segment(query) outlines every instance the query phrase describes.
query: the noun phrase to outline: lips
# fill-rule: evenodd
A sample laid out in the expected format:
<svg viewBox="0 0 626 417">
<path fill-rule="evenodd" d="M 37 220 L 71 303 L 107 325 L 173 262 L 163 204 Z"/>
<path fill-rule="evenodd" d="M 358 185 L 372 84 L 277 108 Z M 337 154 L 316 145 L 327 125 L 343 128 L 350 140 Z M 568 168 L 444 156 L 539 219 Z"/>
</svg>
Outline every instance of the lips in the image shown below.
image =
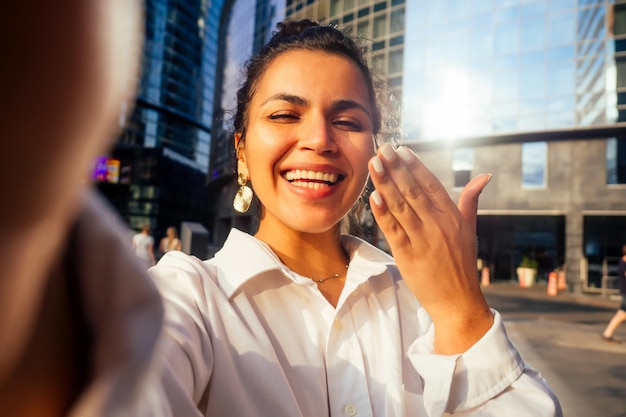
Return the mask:
<svg viewBox="0 0 626 417">
<path fill-rule="evenodd" d="M 289 170 L 282 174 L 284 178 L 292 184 L 297 186 L 317 189 L 326 186 L 331 186 L 343 180 L 343 176 L 339 174 L 335 173 L 305 170 Z"/>
</svg>

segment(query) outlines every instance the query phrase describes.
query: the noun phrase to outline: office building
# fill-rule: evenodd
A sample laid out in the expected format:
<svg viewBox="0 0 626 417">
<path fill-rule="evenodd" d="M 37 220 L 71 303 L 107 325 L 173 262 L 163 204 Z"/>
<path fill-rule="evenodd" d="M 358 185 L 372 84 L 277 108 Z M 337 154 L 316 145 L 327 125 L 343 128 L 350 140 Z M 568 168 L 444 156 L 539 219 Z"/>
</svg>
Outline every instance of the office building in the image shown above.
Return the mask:
<svg viewBox="0 0 626 417">
<path fill-rule="evenodd" d="M 556 269 L 565 268 L 570 291 L 599 291 L 605 275 L 613 275 L 626 235 L 626 204 L 624 98 L 626 73 L 623 60 L 626 16 L 623 2 L 560 0 L 508 1 L 408 1 L 406 10 L 407 24 L 402 105 L 404 139 L 414 147 L 456 199 L 462 186 L 473 176 L 483 172 L 494 173 L 493 179 L 481 197 L 478 222 L 479 255 L 495 279 L 515 279 L 517 267 L 525 256 L 538 261 L 540 280 Z"/>
<path fill-rule="evenodd" d="M 121 116 L 124 131 L 109 158 L 115 162 L 116 175 L 98 182 L 98 186 L 133 229 L 140 229 L 143 224 L 150 224 L 156 237 L 162 236 L 168 226 L 180 227 L 182 221 L 203 221 L 205 214 L 204 190 L 208 171 L 213 115 L 214 85 L 216 76 L 217 31 L 223 0 L 146 0 L 145 5 L 145 42 L 136 106 Z"/>
</svg>

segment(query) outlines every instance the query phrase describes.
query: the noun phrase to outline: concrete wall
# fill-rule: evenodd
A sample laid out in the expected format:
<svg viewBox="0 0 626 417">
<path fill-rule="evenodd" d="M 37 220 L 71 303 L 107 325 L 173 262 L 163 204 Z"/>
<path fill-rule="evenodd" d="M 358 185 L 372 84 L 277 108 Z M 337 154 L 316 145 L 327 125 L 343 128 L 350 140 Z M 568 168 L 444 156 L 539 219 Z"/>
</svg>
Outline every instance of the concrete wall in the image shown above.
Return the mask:
<svg viewBox="0 0 626 417">
<path fill-rule="evenodd" d="M 484 172 L 493 174 L 492 180 L 480 197 L 479 214 L 555 214 L 566 215 L 565 257 L 568 283 L 571 291 L 580 291 L 581 281 L 580 261 L 583 256 L 583 242 L 584 238 L 583 219 L 584 214 L 611 215 L 626 215 L 626 185 L 606 185 L 606 140 L 578 140 L 576 141 L 555 141 L 548 144 L 547 188 L 543 189 L 523 189 L 521 185 L 521 144 L 492 145 L 474 148 L 474 176 Z M 438 176 L 454 200 L 458 200 L 460 190 L 454 188 L 452 166 L 453 148 L 449 147 L 444 149 L 420 152 L 419 155 L 426 165 Z"/>
</svg>

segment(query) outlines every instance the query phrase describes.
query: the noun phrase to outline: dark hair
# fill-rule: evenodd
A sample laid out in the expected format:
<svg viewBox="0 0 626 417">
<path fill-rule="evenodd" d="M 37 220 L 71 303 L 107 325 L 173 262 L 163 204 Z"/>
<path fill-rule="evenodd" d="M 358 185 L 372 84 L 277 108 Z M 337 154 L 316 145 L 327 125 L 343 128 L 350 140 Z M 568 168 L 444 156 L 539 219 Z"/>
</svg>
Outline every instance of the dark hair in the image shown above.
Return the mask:
<svg viewBox="0 0 626 417">
<path fill-rule="evenodd" d="M 369 94 L 372 113 L 373 132 L 376 136 L 381 128 L 381 113 L 377 101 L 374 83 L 366 58 L 366 48 L 358 45 L 356 41 L 338 29 L 332 26 L 321 25 L 314 21 L 305 19 L 297 21 L 285 21 L 277 24 L 278 31 L 274 33 L 271 39 L 258 54 L 249 60 L 246 65 L 245 76 L 245 81 L 237 93 L 237 108 L 233 123 L 235 132 L 241 133 L 243 139 L 245 136 L 245 129 L 248 115 L 249 105 L 258 85 L 260 79 L 271 62 L 279 55 L 284 52 L 297 49 L 334 53 L 348 58 L 357 64 L 365 80 Z"/>
</svg>

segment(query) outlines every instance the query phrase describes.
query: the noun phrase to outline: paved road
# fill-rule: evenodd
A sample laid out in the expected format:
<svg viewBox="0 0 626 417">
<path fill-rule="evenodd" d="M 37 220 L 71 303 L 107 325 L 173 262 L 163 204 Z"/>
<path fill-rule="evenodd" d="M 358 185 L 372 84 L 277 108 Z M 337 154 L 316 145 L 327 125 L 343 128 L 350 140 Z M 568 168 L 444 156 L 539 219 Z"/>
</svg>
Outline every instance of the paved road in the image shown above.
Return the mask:
<svg viewBox="0 0 626 417">
<path fill-rule="evenodd" d="M 521 289 L 512 283 L 493 283 L 483 289 L 489 303 L 503 315 L 509 335 L 526 361 L 542 373 L 561 401 L 565 417 L 626 417 L 626 323 L 621 327 L 615 335 L 625 343 L 611 344 L 601 340 L 600 334 L 619 305 L 619 301 L 602 299 L 598 297 L 583 297 L 566 294 L 549 297 L 545 294 L 545 285 L 530 289 Z"/>
</svg>

